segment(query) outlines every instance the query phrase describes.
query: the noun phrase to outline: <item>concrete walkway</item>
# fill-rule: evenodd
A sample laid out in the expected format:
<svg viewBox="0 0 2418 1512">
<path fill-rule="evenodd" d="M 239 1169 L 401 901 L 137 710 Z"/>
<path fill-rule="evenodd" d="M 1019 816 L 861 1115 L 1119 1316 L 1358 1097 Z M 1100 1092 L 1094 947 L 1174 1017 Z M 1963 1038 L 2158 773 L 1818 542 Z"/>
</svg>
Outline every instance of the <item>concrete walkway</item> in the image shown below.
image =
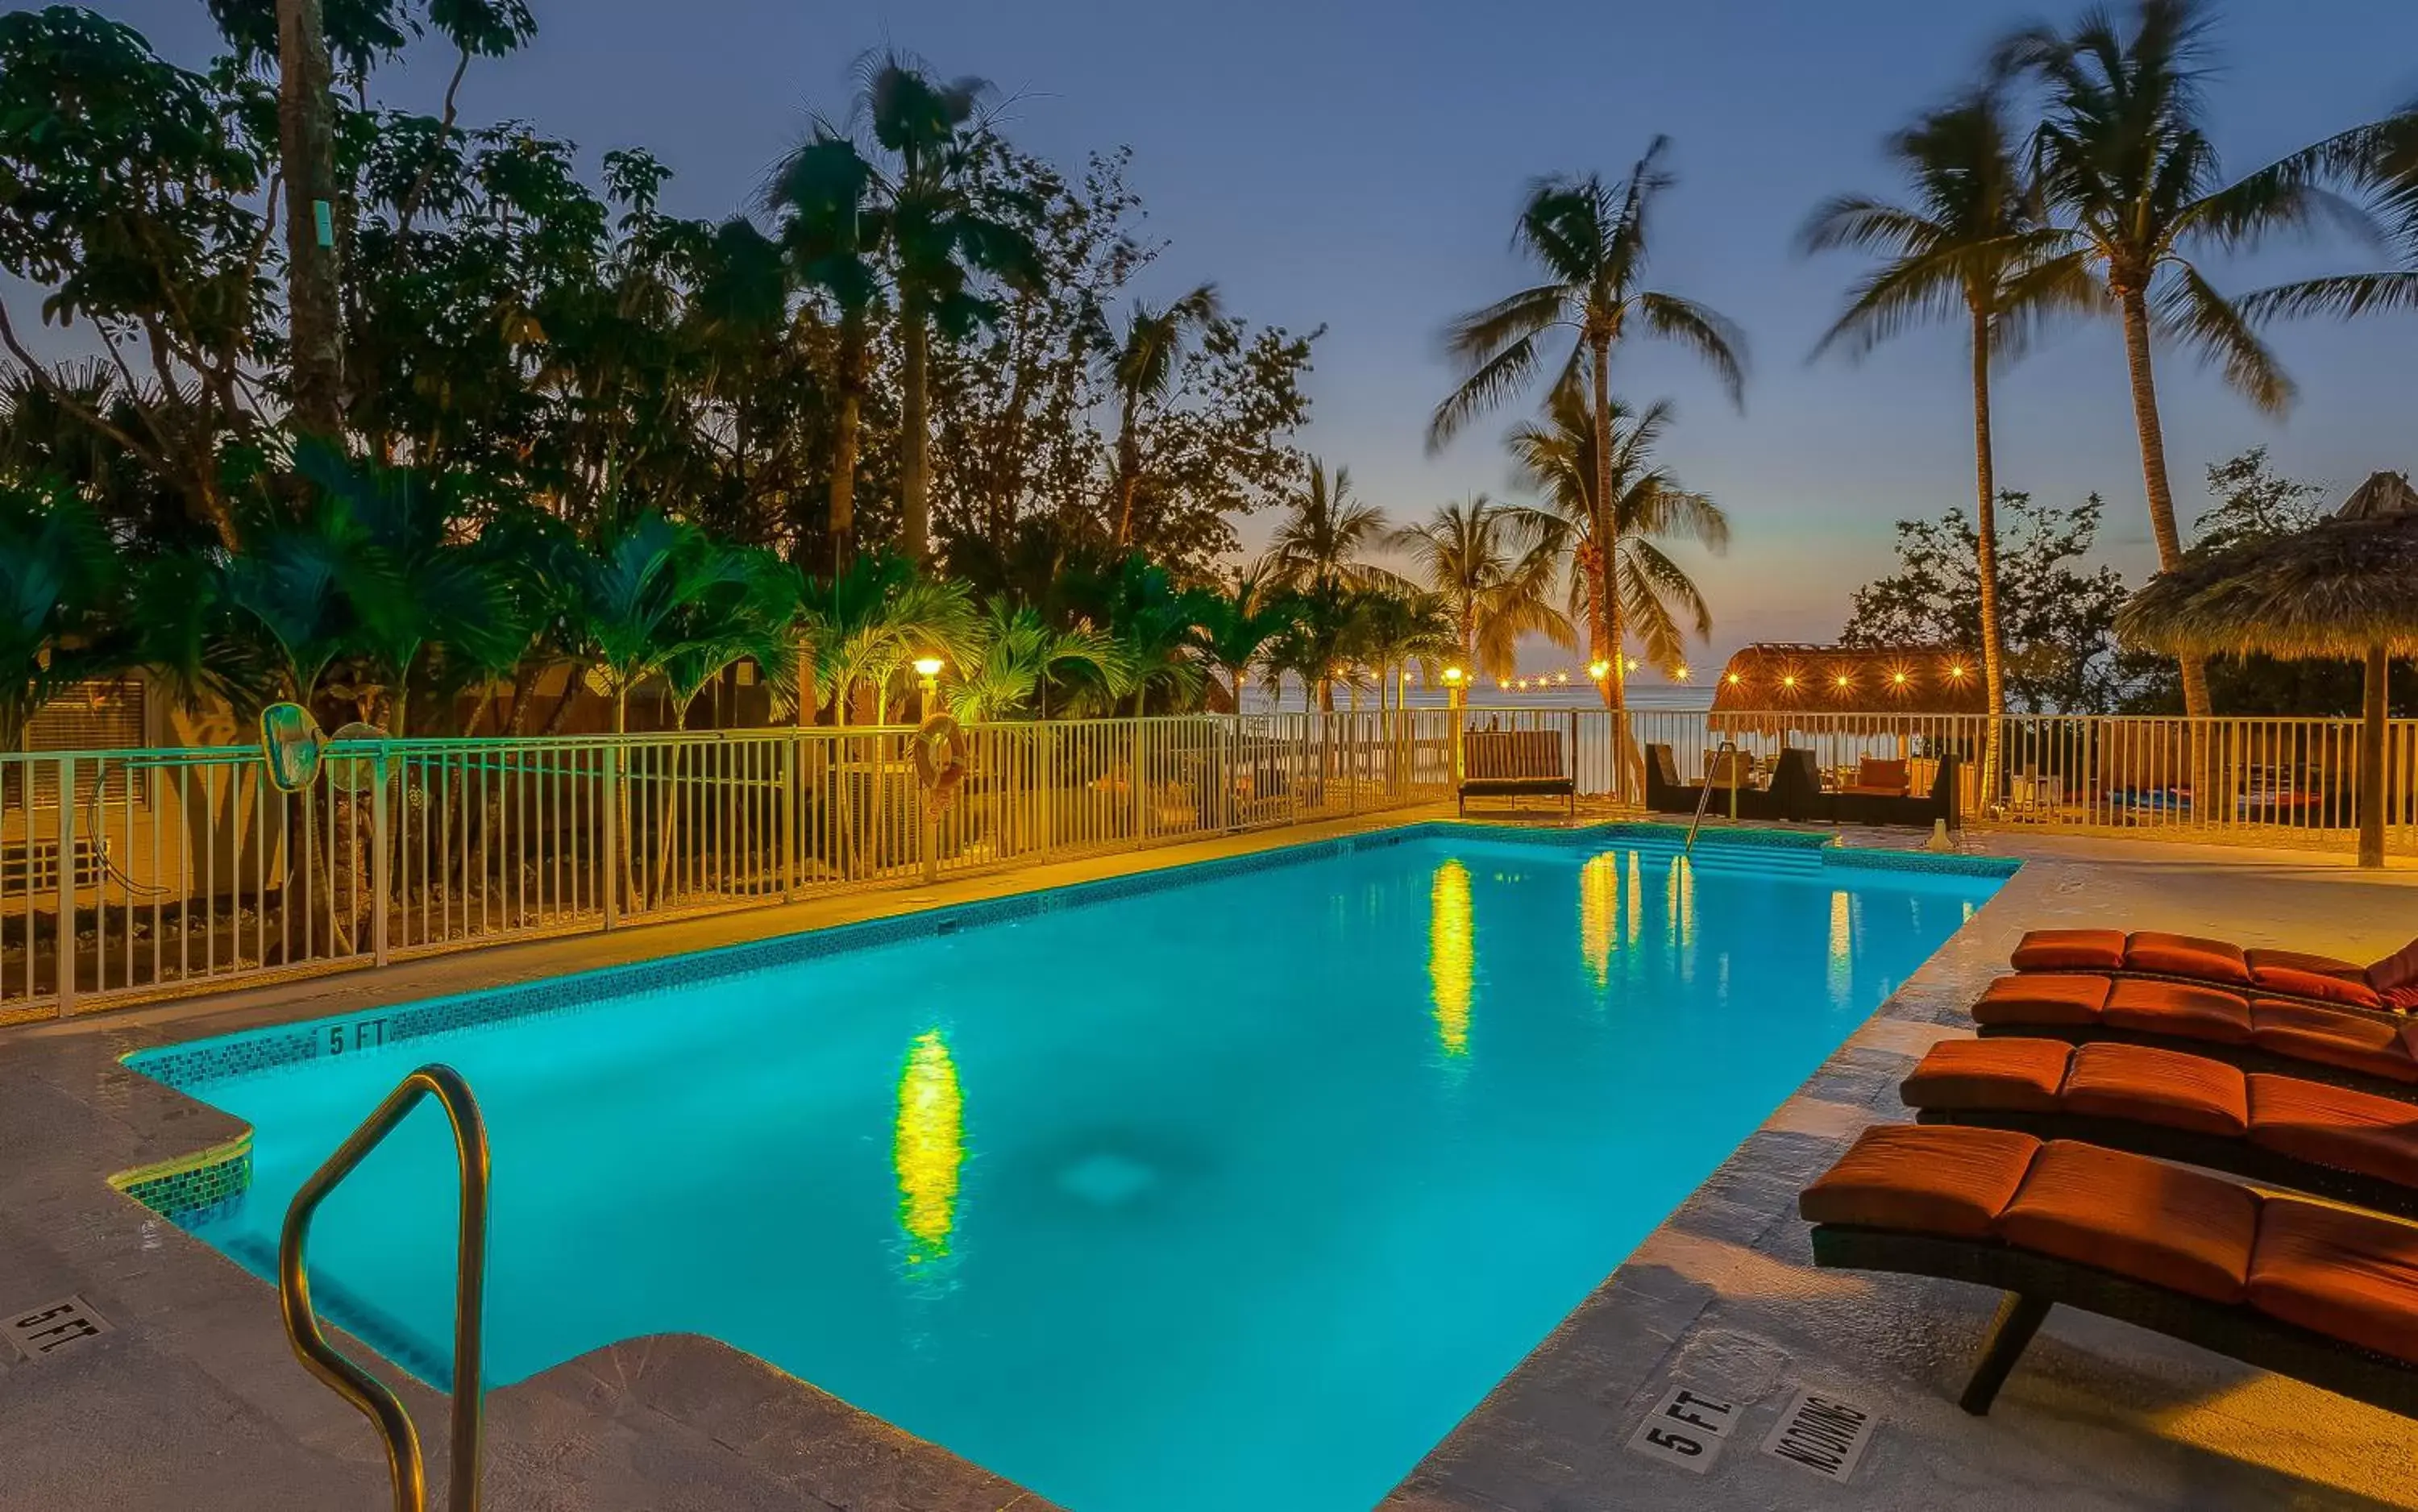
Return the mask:
<svg viewBox="0 0 2418 1512">
<path fill-rule="evenodd" d="M 1389 1512 L 1555 1512 L 1639 1507 L 2321 1507 L 2418 1506 L 2418 1426 L 2117 1325 L 2059 1311 L 1985 1420 L 1964 1416 L 1951 1400 L 1995 1299 L 1968 1287 L 1814 1271 L 1794 1204 L 1797 1190 L 1869 1122 L 1902 1118 L 1894 1083 L 1931 1043 L 1964 1030 L 1964 1008 L 2025 926 L 2109 919 L 2371 957 L 2418 934 L 2418 871 L 2366 876 L 2307 855 L 1989 834 L 1969 845 L 2032 863 L 1416 1471 L 1386 1504 Z M 370 1428 L 287 1353 L 271 1289 L 105 1184 L 107 1175 L 234 1137 L 234 1121 L 117 1066 L 120 1054 L 152 1045 L 1259 848 L 1352 828 L 1332 826 L 417 963 L 395 970 L 0 1035 L 0 1311 L 81 1296 L 113 1330 L 34 1365 L 0 1347 L 0 1512 L 383 1507 L 385 1470 Z M 486 1504 L 516 1509 L 896 1508 L 947 1512 L 1044 1505 L 1034 1497 L 717 1343 L 683 1336 L 625 1341 L 489 1396 Z M 1835 1487 L 1760 1448 L 1798 1388 L 1823 1390 L 1875 1414 L 1879 1426 L 1851 1480 Z M 1741 1419 L 1708 1469 L 1695 1474 L 1627 1447 L 1647 1410 L 1674 1386 L 1723 1396 Z M 443 1401 L 390 1371 L 427 1433 L 441 1504 Z"/>
</svg>

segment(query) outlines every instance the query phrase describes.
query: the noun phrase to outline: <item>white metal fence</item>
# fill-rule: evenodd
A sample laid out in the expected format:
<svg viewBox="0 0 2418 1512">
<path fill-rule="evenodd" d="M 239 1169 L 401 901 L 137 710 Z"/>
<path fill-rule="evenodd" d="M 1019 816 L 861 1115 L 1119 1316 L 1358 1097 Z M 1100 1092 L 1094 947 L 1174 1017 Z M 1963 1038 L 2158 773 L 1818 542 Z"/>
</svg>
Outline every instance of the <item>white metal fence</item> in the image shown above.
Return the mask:
<svg viewBox="0 0 2418 1512">
<path fill-rule="evenodd" d="M 968 728 L 968 773 L 946 807 L 927 815 L 909 728 L 772 730 L 517 740 L 424 740 L 330 744 L 321 782 L 299 795 L 276 791 L 254 747 L 0 755 L 0 1024 L 476 946 L 1108 852 L 1446 799 L 1453 791 L 1455 719 L 1447 710 L 1007 723 Z M 1986 724 L 1981 716 L 1608 711 L 1528 706 L 1465 710 L 1460 728 L 1554 731 L 1583 798 L 1639 806 L 1645 749 L 1666 744 L 1683 780 L 1699 777 L 1724 739 L 1767 765 L 1789 745 L 1812 750 L 1828 781 L 1844 784 L 1864 756 L 1967 762 L 1959 799 L 1968 823 L 2350 850 L 2359 816 L 2354 720 L 2007 717 L 1996 787 L 1975 781 Z M 2388 848 L 2418 852 L 2418 722 L 2395 722 L 2389 737 Z M 1624 720 L 1630 762 L 1616 781 L 1615 731 Z"/>
<path fill-rule="evenodd" d="M 1430 801 L 1449 792 L 1450 721 L 1442 711 L 1005 723 L 967 728 L 967 772 L 946 807 L 927 811 L 910 728 L 795 729 L 524 740 L 430 740 L 330 743 L 318 784 L 295 795 L 272 787 L 257 748 L 0 755 L 0 1023 L 521 939 L 758 905 L 1012 864 L 1040 863 Z"/>
</svg>

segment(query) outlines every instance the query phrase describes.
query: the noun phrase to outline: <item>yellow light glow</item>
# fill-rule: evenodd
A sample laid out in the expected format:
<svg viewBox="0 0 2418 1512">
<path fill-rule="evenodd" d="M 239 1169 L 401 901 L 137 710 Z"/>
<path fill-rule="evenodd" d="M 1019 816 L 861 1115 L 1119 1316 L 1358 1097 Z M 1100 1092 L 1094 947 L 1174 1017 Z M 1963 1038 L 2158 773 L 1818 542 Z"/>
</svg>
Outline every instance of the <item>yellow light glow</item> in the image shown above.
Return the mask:
<svg viewBox="0 0 2418 1512">
<path fill-rule="evenodd" d="M 1894 685 L 1904 686 L 1908 680 L 1907 674 L 1901 670 L 1892 673 L 1890 680 Z"/>
<path fill-rule="evenodd" d="M 1439 1044 L 1446 1057 L 1459 1058 L 1467 1054 L 1474 985 L 1474 915 L 1470 873 L 1459 860 L 1448 860 L 1436 869 L 1431 882 L 1429 958 L 1432 1009 Z"/>
<path fill-rule="evenodd" d="M 1831 898 L 1828 952 L 1828 985 L 1834 1003 L 1844 1007 L 1851 994 L 1853 963 L 1853 899 L 1845 890 L 1834 890 Z"/>
<path fill-rule="evenodd" d="M 1594 985 L 1600 990 L 1608 985 L 1610 958 L 1615 947 L 1615 934 L 1619 907 L 1619 878 L 1617 862 L 1611 852 L 1591 858 L 1580 871 L 1580 946 L 1583 962 Z"/>
<path fill-rule="evenodd" d="M 1673 680 L 1678 682 L 1688 682 L 1692 677 L 1691 669 L 1687 665 L 1682 664 L 1673 668 L 1671 675 Z"/>
<path fill-rule="evenodd" d="M 1683 854 L 1674 860 L 1668 880 L 1666 944 L 1676 953 L 1683 952 L 1692 944 L 1694 911 L 1695 881 L 1690 858 Z"/>
<path fill-rule="evenodd" d="M 913 1040 L 900 1078 L 894 1146 L 894 1167 L 900 1195 L 898 1219 L 908 1238 L 907 1264 L 917 1267 L 947 1257 L 963 1158 L 962 1097 L 954 1063 L 941 1031 L 932 1029 Z"/>
<path fill-rule="evenodd" d="M 1611 669 L 1610 662 L 1599 659 L 1590 663 L 1587 671 L 1590 679 L 1597 681 L 1602 681 L 1609 676 Z"/>
<path fill-rule="evenodd" d="M 1641 664 L 1635 657 L 1630 657 L 1625 660 L 1626 670 L 1631 672 L 1637 671 Z"/>
<path fill-rule="evenodd" d="M 1731 685 L 1737 685 L 1742 682 L 1741 675 L 1733 671 L 1726 675 L 1725 681 Z"/>
<path fill-rule="evenodd" d="M 926 679 L 935 677 L 942 670 L 946 664 L 942 658 L 927 655 L 915 660 L 912 664 L 914 669 L 919 676 Z"/>
<path fill-rule="evenodd" d="M 1960 663 L 1954 663 L 1948 667 L 1948 675 L 1952 679 L 1961 680 L 1967 674 L 1967 670 L 1964 664 Z"/>
<path fill-rule="evenodd" d="M 1642 923 L 1641 910 L 1643 893 L 1640 853 L 1633 849 L 1630 852 L 1627 878 L 1627 902 L 1625 924 L 1625 940 L 1632 950 L 1639 942 Z"/>
<path fill-rule="evenodd" d="M 1442 671 L 1442 680 L 1449 686 L 1458 686 L 1464 680 L 1465 675 L 1463 669 L 1457 665 L 1447 665 Z"/>
<path fill-rule="evenodd" d="M 1565 671 L 1556 674 L 1555 680 L 1557 684 L 1566 685 L 1570 681 L 1569 672 Z"/>
<path fill-rule="evenodd" d="M 1844 690 L 1851 685 L 1851 680 L 1846 674 L 1840 674 L 1835 677 L 1834 685 Z"/>
<path fill-rule="evenodd" d="M 1793 689 L 1796 686 L 1798 680 L 1795 674 L 1785 674 L 1781 678 L 1782 686 Z"/>
</svg>

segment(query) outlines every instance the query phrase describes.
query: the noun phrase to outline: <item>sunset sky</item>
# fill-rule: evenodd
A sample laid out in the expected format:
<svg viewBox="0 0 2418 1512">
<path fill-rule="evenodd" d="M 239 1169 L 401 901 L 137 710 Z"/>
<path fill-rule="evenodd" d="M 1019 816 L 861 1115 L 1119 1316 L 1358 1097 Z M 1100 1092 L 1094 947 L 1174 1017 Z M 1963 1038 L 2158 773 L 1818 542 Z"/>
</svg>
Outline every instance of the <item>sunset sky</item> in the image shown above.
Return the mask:
<svg viewBox="0 0 2418 1512">
<path fill-rule="evenodd" d="M 843 114 L 855 55 L 887 43 L 999 84 L 1013 139 L 1060 161 L 1127 144 L 1152 232 L 1171 244 L 1144 287 L 1158 295 L 1213 278 L 1237 313 L 1302 329 L 1321 324 L 1308 448 L 1351 469 L 1363 494 L 1403 517 L 1507 480 L 1497 437 L 1516 414 L 1480 423 L 1439 459 L 1423 453 L 1424 420 L 1450 381 L 1436 343 L 1444 320 L 1525 281 L 1507 238 L 1524 182 L 1545 172 L 1623 172 L 1657 131 L 1670 134 L 1679 183 L 1656 231 L 1658 285 L 1710 302 L 1749 332 L 1754 365 L 1742 417 L 1684 356 L 1640 345 L 1615 359 L 1619 391 L 1680 406 L 1666 460 L 1731 512 L 1737 540 L 1727 559 L 1700 565 L 1719 618 L 1713 652 L 1750 639 L 1831 637 L 1854 586 L 1889 566 L 1892 520 L 1970 500 L 1969 406 L 1960 336 L 1948 328 L 1910 338 L 1859 366 L 1806 359 L 1859 264 L 1850 256 L 1798 260 L 1790 241 L 1811 206 L 1841 190 L 1895 192 L 1876 152 L 1882 135 L 1971 73 L 1990 38 L 2023 19 L 2072 20 L 2075 8 L 1905 0 L 1709 0 L 1697 6 L 1504 3 L 1453 7 L 1229 0 L 1218 6 L 1137 6 L 1093 0 L 956 0 L 842 6 L 789 0 L 534 0 L 541 33 L 525 53 L 474 66 L 463 97 L 466 119 L 527 118 L 586 150 L 644 145 L 675 168 L 670 208 L 704 215 L 738 210 L 813 109 Z M 2205 464 L 2264 441 L 2284 471 L 2342 493 L 2374 469 L 2418 464 L 2418 389 L 2408 371 L 2418 325 L 2406 318 L 2283 328 L 2274 338 L 2303 394 L 2287 421 L 2265 420 L 2178 354 L 2163 369 L 2171 460 L 2185 516 L 2203 508 Z M 2418 7 L 2374 0 L 2237 0 L 2221 14 L 2210 101 L 2219 146 L 2239 172 L 2418 95 Z M 2114 328 L 2065 332 L 2000 381 L 2001 481 L 2061 502 L 2097 489 L 2109 499 L 2113 560 L 2136 574 L 2148 558 L 2139 467 Z M 2376 255 L 2336 240 L 2208 264 L 2221 287 L 2242 291 L 2304 272 L 2372 265 Z M 200 62 L 211 39 L 201 0 L 136 0 L 100 8 L 138 25 L 172 58 Z M 433 107 L 451 60 L 429 54 L 378 80 L 389 100 Z"/>
</svg>

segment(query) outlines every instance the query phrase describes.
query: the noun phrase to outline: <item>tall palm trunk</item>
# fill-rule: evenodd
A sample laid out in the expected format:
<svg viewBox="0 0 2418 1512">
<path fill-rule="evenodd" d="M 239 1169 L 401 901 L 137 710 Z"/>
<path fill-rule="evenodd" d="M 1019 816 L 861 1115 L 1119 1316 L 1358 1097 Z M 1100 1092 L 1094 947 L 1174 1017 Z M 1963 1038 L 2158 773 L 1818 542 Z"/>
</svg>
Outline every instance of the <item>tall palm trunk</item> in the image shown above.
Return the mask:
<svg viewBox="0 0 2418 1512">
<path fill-rule="evenodd" d="M 1114 530 L 1114 542 L 1120 549 L 1130 543 L 1133 506 L 1139 481 L 1139 443 L 1135 435 L 1136 415 L 1133 398 L 1128 394 L 1123 405 L 1117 448 L 1118 494 Z"/>
<path fill-rule="evenodd" d="M 1601 653 L 1609 667 L 1602 688 L 1607 709 L 1613 713 L 1611 738 L 1614 749 L 1613 799 L 1622 802 L 1631 788 L 1631 763 L 1626 714 L 1625 626 L 1615 581 L 1618 524 L 1612 502 L 1612 397 L 1609 390 L 1609 333 L 1592 337 L 1594 486 L 1592 502 L 1597 549 L 1594 589 L 1605 638 Z"/>
<path fill-rule="evenodd" d="M 2172 571 L 2179 565 L 2182 553 L 2168 475 L 2153 373 L 2146 298 L 2139 288 L 2120 287 L 2118 292 L 2151 527 L 2162 571 Z M 2196 719 L 2212 712 L 2204 657 L 2186 655 L 2179 658 L 2186 713 Z"/>
<path fill-rule="evenodd" d="M 839 405 L 834 432 L 827 527 L 830 535 L 832 570 L 834 579 L 847 571 L 852 548 L 854 483 L 861 446 L 862 402 L 865 380 L 865 335 L 862 315 L 844 316 L 840 334 L 839 374 Z"/>
<path fill-rule="evenodd" d="M 929 328 L 928 314 L 911 300 L 902 305 L 901 337 L 902 343 L 901 387 L 902 417 L 901 484 L 903 552 L 909 560 L 920 566 L 929 561 L 930 531 L 928 487 L 928 397 L 926 389 Z"/>
<path fill-rule="evenodd" d="M 280 68 L 279 102 L 280 169 L 284 182 L 292 418 L 301 432 L 331 439 L 341 435 L 343 374 L 340 300 L 333 246 L 321 243 L 318 224 L 322 206 L 331 217 L 335 195 L 332 139 L 329 105 L 333 75 L 323 32 L 321 0 L 277 0 Z"/>
<path fill-rule="evenodd" d="M 1986 718 L 1977 801 L 1985 808 L 1997 799 L 2002 760 L 2002 727 L 2005 706 L 2003 637 L 1999 613 L 1995 510 L 1996 495 L 1990 376 L 1993 328 L 1988 312 L 1978 306 L 1972 310 L 1972 370 L 1977 481 L 1977 563 Z"/>
</svg>

